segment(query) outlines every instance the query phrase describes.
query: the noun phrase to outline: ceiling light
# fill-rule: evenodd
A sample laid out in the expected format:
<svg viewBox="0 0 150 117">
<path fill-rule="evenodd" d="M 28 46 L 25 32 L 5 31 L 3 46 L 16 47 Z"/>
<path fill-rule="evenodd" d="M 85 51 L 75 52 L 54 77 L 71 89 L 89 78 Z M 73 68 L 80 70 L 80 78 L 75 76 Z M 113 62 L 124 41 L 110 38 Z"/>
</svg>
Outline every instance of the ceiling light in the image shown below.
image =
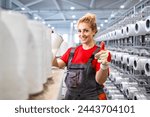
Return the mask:
<svg viewBox="0 0 150 117">
<path fill-rule="evenodd" d="M 33 18 L 36 20 L 39 18 L 36 16 Z"/>
<path fill-rule="evenodd" d="M 49 25 L 48 23 L 48 27 L 51 27 L 50 23 Z"/>
<path fill-rule="evenodd" d="M 72 7 L 69 8 L 72 10 L 74 10 L 76 8 L 72 6 Z"/>
<path fill-rule="evenodd" d="M 56 27 L 51 27 L 52 30 L 56 29 L 54 28 Z"/>
<path fill-rule="evenodd" d="M 111 14 L 112 19 L 115 15 L 113 14 Z"/>
<path fill-rule="evenodd" d="M 120 8 L 123 9 L 126 7 L 123 5 L 121 5 Z"/>
<path fill-rule="evenodd" d="M 105 24 L 100 24 L 101 27 L 105 26 L 103 25 Z"/>
<path fill-rule="evenodd" d="M 74 15 L 72 15 L 73 20 L 75 18 L 77 17 Z"/>
<path fill-rule="evenodd" d="M 107 21 L 109 20 L 104 20 L 105 23 L 109 22 Z"/>
<path fill-rule="evenodd" d="M 46 22 L 44 21 L 41 22 L 44 24 L 46 24 Z"/>
<path fill-rule="evenodd" d="M 23 8 L 22 6 L 21 10 L 25 10 L 24 6 Z"/>
<path fill-rule="evenodd" d="M 76 21 L 75 19 L 73 22 L 74 24 L 78 22 Z"/>
</svg>

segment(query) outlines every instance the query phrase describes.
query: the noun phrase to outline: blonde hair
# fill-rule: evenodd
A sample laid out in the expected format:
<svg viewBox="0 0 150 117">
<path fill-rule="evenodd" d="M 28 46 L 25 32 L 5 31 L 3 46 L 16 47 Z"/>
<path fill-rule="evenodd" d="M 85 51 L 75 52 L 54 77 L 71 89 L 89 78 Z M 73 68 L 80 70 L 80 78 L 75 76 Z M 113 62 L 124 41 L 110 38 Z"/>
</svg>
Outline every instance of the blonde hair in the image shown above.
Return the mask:
<svg viewBox="0 0 150 117">
<path fill-rule="evenodd" d="M 97 33 L 97 29 L 96 20 L 96 15 L 91 13 L 88 13 L 86 14 L 78 20 L 77 26 L 81 23 L 88 23 L 93 31 L 95 31 L 95 33 Z"/>
</svg>

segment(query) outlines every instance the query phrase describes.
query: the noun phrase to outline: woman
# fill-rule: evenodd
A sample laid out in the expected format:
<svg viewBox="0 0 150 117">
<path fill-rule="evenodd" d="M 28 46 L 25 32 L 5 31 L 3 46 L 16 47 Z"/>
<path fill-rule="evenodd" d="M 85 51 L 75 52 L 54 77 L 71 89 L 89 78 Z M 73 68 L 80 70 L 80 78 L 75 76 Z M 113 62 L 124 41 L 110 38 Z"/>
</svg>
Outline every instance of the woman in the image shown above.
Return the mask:
<svg viewBox="0 0 150 117">
<path fill-rule="evenodd" d="M 60 68 L 67 66 L 67 74 L 65 80 L 66 85 L 67 87 L 67 91 L 65 97 L 65 99 L 70 100 L 98 100 L 96 99 L 104 100 L 106 99 L 106 95 L 103 91 L 103 84 L 106 80 L 108 76 L 109 72 L 108 62 L 111 60 L 108 61 L 108 55 L 110 58 L 110 54 L 104 47 L 104 43 L 101 48 L 101 49 L 96 45 L 93 37 L 97 32 L 96 17 L 94 14 L 88 13 L 86 15 L 79 19 L 78 24 L 77 22 L 78 33 L 81 43 L 82 44 L 74 48 L 69 48 L 63 56 L 59 59 L 53 61 L 53 65 L 54 65 Z"/>
</svg>

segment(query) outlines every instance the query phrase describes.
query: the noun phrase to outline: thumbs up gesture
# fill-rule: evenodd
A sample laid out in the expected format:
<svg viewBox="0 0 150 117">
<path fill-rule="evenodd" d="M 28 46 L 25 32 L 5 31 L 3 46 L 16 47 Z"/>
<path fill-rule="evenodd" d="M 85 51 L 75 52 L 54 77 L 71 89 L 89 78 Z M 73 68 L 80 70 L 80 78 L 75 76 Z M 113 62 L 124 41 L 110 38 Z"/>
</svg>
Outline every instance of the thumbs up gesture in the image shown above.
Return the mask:
<svg viewBox="0 0 150 117">
<path fill-rule="evenodd" d="M 100 64 L 101 69 L 105 70 L 106 69 L 108 68 L 108 65 L 111 60 L 111 55 L 109 51 L 105 48 L 105 43 L 103 42 L 101 42 L 100 47 L 100 51 L 99 52 L 95 54 L 95 58 L 99 60 L 97 61 L 102 64 Z"/>
</svg>

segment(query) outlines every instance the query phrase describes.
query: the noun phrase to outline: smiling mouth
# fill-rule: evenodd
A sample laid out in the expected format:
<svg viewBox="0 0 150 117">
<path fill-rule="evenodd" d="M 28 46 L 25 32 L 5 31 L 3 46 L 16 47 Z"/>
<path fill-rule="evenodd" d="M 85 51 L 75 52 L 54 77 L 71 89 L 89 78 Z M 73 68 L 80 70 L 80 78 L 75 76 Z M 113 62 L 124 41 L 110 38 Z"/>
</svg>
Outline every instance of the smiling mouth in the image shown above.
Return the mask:
<svg viewBox="0 0 150 117">
<path fill-rule="evenodd" d="M 83 36 L 80 38 L 85 39 L 87 38 L 87 36 Z"/>
</svg>

